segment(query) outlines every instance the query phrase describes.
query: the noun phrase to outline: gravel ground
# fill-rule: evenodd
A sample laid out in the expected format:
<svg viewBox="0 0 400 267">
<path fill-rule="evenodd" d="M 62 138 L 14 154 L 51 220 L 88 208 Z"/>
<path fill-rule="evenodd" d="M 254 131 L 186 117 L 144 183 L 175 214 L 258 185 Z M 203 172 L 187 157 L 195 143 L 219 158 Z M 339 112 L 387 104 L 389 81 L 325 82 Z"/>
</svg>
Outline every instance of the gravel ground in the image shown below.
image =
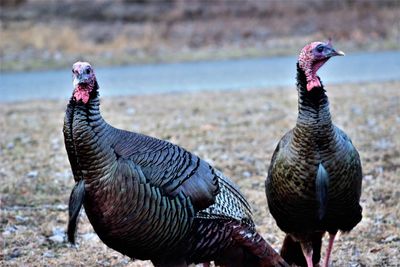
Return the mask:
<svg viewBox="0 0 400 267">
<path fill-rule="evenodd" d="M 68 196 L 74 184 L 63 143 L 62 130 L 64 112 L 67 100 L 10 103 L 0 103 L 0 175 L 1 213 L 0 226 L 2 250 L 0 256 L 2 266 L 152 266 L 147 262 L 134 262 L 103 245 L 94 233 L 85 215 L 81 216 L 77 248 L 70 247 L 65 240 Z M 274 248 L 279 249 L 284 235 L 277 227 L 273 219 L 268 213 L 264 191 L 264 182 L 272 153 L 281 136 L 295 124 L 297 110 L 297 94 L 294 88 L 257 89 L 236 91 L 167 94 L 103 99 L 102 110 L 105 119 L 115 126 L 169 140 L 193 151 L 221 170 L 239 184 L 244 194 L 252 204 L 258 229 Z M 361 203 L 363 207 L 363 220 L 351 233 L 338 236 L 333 253 L 332 266 L 400 266 L 399 182 L 400 170 L 400 82 L 327 86 L 331 109 L 335 123 L 347 132 L 358 149 L 362 159 L 364 176 Z M 325 237 L 324 246 L 328 243 Z"/>
</svg>

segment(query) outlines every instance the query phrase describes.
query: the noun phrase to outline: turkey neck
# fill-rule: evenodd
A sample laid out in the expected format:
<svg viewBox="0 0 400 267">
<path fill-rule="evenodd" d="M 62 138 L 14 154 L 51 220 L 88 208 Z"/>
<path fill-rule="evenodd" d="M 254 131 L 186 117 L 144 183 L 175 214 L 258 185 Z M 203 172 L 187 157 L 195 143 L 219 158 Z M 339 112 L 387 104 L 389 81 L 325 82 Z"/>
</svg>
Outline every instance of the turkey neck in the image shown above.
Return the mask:
<svg viewBox="0 0 400 267">
<path fill-rule="evenodd" d="M 71 141 L 74 155 L 74 159 L 78 174 L 80 179 L 85 179 L 85 183 L 90 183 L 97 179 L 104 178 L 109 175 L 112 170 L 110 168 L 106 169 L 107 164 L 116 157 L 112 150 L 109 135 L 114 129 L 104 121 L 100 113 L 98 92 L 97 89 L 92 91 L 88 103 L 76 102 L 72 97 L 67 108 L 65 123 L 66 130 L 63 131 L 68 136 Z"/>
<path fill-rule="evenodd" d="M 296 139 L 301 139 L 302 143 L 316 142 L 318 146 L 329 143 L 334 135 L 334 127 L 332 123 L 329 108 L 329 102 L 323 86 L 314 88 L 310 91 L 307 91 L 307 80 L 304 72 L 297 63 L 297 78 L 298 100 L 298 116 L 296 126 L 294 129 L 294 135 Z"/>
</svg>

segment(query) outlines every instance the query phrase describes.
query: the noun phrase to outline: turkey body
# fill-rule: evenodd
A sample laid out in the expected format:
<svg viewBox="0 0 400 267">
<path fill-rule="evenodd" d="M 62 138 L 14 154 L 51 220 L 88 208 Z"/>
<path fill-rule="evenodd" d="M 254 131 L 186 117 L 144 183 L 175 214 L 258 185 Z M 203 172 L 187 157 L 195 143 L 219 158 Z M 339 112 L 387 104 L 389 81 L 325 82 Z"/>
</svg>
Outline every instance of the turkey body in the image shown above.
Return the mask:
<svg viewBox="0 0 400 267">
<path fill-rule="evenodd" d="M 322 84 L 310 91 L 306 89 L 307 84 L 306 77 L 302 69 L 297 66 L 297 84 L 299 96 L 299 113 L 296 125 L 292 130 L 286 133 L 277 146 L 273 154 L 266 181 L 266 192 L 269 209 L 276 221 L 279 228 L 288 234 L 282 248 L 281 254 L 288 263 L 295 263 L 302 266 L 306 264 L 300 248 L 300 243 L 305 247 L 313 248 L 313 261 L 316 265 L 320 260 L 321 239 L 324 233 L 328 232 L 334 236 L 339 230 L 346 232 L 351 230 L 362 218 L 362 210 L 359 204 L 361 190 L 362 172 L 359 154 L 346 134 L 332 123 L 329 108 L 329 103 Z M 297 241 L 297 249 L 288 248 L 292 245 L 296 246 Z"/>
<path fill-rule="evenodd" d="M 104 121 L 100 113 L 97 87 L 86 104 L 71 99 L 66 111 L 63 130 L 66 148 L 76 184 L 70 196 L 70 219 L 68 229 L 69 240 L 73 242 L 80 207 L 83 205 L 94 230 L 106 245 L 133 259 L 150 260 L 157 266 L 186 266 L 191 263 L 214 261 L 227 266 L 286 266 L 278 255 L 256 231 L 252 218 L 250 206 L 234 184 L 220 172 L 195 155 L 178 146 L 168 142 L 147 136 L 114 128 Z"/>
</svg>

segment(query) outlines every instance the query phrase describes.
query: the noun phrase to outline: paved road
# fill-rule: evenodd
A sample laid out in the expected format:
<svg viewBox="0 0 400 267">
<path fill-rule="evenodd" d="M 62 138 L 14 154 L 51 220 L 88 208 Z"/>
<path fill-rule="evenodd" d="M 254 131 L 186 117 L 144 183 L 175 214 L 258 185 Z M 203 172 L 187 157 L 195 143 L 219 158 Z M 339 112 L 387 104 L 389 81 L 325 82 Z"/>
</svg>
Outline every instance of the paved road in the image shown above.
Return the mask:
<svg viewBox="0 0 400 267">
<path fill-rule="evenodd" d="M 297 59 L 294 55 L 290 57 L 279 57 L 214 61 L 191 62 L 167 64 L 158 64 L 138 65 L 119 67 L 95 68 L 101 90 L 101 96 L 129 95 L 166 92 L 209 90 L 225 90 L 249 88 L 271 88 L 279 86 L 294 86 L 296 72 L 295 65 Z M 318 73 L 323 77 L 324 84 L 400 80 L 400 51 L 393 51 L 389 52 L 350 54 L 344 57 L 332 58 Z M 7 102 L 34 99 L 59 99 L 68 98 L 72 91 L 72 83 L 71 72 L 69 68 L 64 70 L 35 72 L 7 73 L 0 73 L 0 101 Z"/>
</svg>

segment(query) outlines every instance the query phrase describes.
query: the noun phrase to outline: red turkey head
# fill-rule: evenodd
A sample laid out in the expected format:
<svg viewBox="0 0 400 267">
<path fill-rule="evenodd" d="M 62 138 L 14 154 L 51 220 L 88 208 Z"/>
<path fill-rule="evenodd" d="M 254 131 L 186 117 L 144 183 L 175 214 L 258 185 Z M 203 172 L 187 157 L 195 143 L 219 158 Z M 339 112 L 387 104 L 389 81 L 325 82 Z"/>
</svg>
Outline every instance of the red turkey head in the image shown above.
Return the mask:
<svg viewBox="0 0 400 267">
<path fill-rule="evenodd" d="M 90 93 L 94 88 L 96 83 L 96 79 L 94 71 L 92 67 L 89 63 L 85 62 L 81 62 L 77 61 L 79 62 L 74 63 L 72 69 L 74 90 L 73 95 L 76 101 L 82 100 L 81 101 L 86 104 L 89 99 Z"/>
<path fill-rule="evenodd" d="M 315 87 L 321 87 L 320 81 L 316 73 L 321 66 L 328 61 L 331 57 L 336 56 L 345 56 L 344 52 L 340 51 L 336 51 L 333 47 L 330 39 L 327 43 L 321 42 L 313 42 L 307 45 L 301 50 L 298 61 L 300 67 L 304 72 L 306 76 L 307 82 L 307 90 L 310 91 Z"/>
</svg>

